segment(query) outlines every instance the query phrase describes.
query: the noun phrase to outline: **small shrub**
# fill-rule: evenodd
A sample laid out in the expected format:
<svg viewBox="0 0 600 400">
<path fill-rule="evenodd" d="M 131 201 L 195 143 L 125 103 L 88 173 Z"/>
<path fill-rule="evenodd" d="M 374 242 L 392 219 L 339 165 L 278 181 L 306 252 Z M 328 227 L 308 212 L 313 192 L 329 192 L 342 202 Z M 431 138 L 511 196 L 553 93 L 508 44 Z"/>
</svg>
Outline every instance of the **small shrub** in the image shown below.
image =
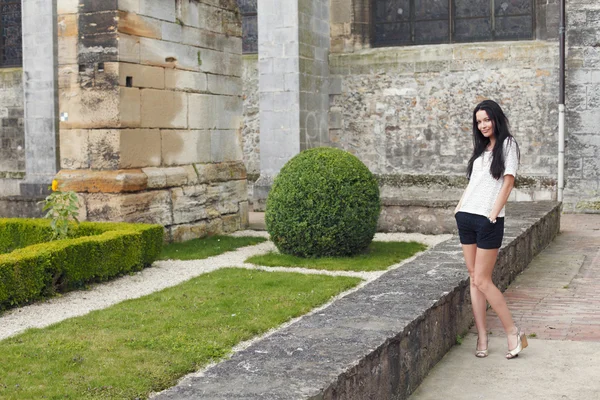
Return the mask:
<svg viewBox="0 0 600 400">
<path fill-rule="evenodd" d="M 304 151 L 293 158 L 283 167 L 275 180 L 267 200 L 265 217 L 268 231 L 280 252 L 303 257 L 348 256 L 362 252 L 369 246 L 375 233 L 380 210 L 379 188 L 375 177 L 359 159 L 347 152 L 338 149 L 321 147 Z"/>
<path fill-rule="evenodd" d="M 43 211 L 47 211 L 45 217 L 51 219 L 51 228 L 53 232 L 53 239 L 64 239 L 68 237 L 72 226 L 72 222 L 79 223 L 78 218 L 79 201 L 75 192 L 71 191 L 63 192 L 58 190 L 58 182 L 53 179 L 51 188 L 52 193 L 45 198 Z"/>
</svg>

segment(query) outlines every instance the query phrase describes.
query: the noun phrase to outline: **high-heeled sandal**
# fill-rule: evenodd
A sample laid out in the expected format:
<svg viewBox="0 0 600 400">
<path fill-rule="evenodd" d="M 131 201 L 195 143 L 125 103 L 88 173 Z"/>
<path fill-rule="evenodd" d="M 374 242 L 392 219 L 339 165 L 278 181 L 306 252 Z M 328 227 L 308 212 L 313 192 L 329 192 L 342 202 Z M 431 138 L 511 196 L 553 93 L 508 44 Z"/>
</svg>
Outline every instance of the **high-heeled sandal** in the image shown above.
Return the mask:
<svg viewBox="0 0 600 400">
<path fill-rule="evenodd" d="M 519 353 L 528 346 L 526 335 L 522 332 L 520 328 L 517 328 L 517 345 L 513 350 L 509 350 L 506 355 L 507 360 L 508 359 L 512 359 L 518 357 Z"/>
<path fill-rule="evenodd" d="M 489 334 L 486 335 L 487 339 L 487 345 L 485 349 L 480 350 L 478 349 L 479 337 L 477 339 L 476 347 L 475 356 L 479 358 L 484 358 L 488 356 L 489 338 Z"/>
</svg>

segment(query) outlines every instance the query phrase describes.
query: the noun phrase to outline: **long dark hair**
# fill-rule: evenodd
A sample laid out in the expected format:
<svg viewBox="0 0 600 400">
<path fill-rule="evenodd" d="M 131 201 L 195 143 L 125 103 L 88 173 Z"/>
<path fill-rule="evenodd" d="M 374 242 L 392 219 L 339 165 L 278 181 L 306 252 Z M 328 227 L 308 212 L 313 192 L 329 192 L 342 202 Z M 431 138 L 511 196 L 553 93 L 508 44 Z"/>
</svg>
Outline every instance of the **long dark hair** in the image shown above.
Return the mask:
<svg viewBox="0 0 600 400">
<path fill-rule="evenodd" d="M 476 106 L 473 112 L 473 141 L 474 149 L 467 168 L 467 177 L 470 178 L 472 173 L 474 161 L 481 156 L 490 142 L 490 139 L 485 137 L 478 129 L 477 119 L 476 115 L 478 111 L 484 110 L 493 124 L 494 135 L 496 139 L 494 147 L 492 151 L 492 160 L 490 168 L 490 173 L 495 179 L 499 179 L 503 176 L 505 169 L 505 162 L 503 148 L 505 140 L 509 139 L 508 146 L 516 145 L 517 149 L 517 155 L 520 159 L 520 154 L 517 142 L 511 134 L 509 128 L 509 123 L 508 119 L 499 105 L 495 102 L 491 100 L 484 100 Z"/>
</svg>

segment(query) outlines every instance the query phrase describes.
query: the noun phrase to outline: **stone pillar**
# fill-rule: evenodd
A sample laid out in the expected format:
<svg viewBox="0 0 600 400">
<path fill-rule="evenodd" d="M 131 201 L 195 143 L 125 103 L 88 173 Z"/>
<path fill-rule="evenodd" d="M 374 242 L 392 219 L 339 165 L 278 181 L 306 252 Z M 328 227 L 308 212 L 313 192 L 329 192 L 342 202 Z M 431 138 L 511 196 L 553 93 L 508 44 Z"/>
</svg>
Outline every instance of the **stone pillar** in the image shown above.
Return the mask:
<svg viewBox="0 0 600 400">
<path fill-rule="evenodd" d="M 597 213 L 600 207 L 600 52 L 598 37 L 600 30 L 600 9 L 598 3 L 581 0 L 569 0 L 567 4 L 567 30 L 566 34 L 567 44 L 566 107 L 566 126 L 567 132 L 565 177 L 566 181 L 564 195 L 564 210 L 568 212 L 588 212 Z"/>
<path fill-rule="evenodd" d="M 51 182 L 58 169 L 58 157 L 59 151 L 57 133 L 58 118 L 57 85 L 57 71 L 56 18 L 57 12 L 56 1 L 40 0 L 22 0 L 23 63 L 24 113 L 25 141 L 25 180 L 20 186 L 21 195 L 34 196 L 46 193 Z"/>
<path fill-rule="evenodd" d="M 143 0 L 129 1 L 59 0 L 58 28 L 59 48 L 61 170 L 57 176 L 60 189 L 77 191 L 84 200 L 88 219 L 158 223 L 165 226 L 172 239 L 177 241 L 245 228 L 248 223 L 246 172 L 242 159 L 241 133 L 242 99 L 241 71 L 242 59 L 241 23 L 235 1 L 187 0 Z"/>
<path fill-rule="evenodd" d="M 287 161 L 303 149 L 328 145 L 329 75 L 328 59 L 330 38 L 329 25 L 329 0 L 297 0 L 282 2 L 275 0 L 258 0 L 259 95 L 260 113 L 260 150 L 261 174 L 254 187 L 254 210 L 264 210 L 265 202 L 274 178 Z"/>
</svg>

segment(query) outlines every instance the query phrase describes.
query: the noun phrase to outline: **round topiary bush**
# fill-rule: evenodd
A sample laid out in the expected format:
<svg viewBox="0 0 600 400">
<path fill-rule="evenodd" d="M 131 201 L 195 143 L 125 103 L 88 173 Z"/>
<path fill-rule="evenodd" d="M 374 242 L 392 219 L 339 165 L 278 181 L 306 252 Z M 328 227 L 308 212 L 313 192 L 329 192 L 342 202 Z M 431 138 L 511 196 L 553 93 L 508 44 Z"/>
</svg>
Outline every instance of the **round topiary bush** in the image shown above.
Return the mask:
<svg viewBox="0 0 600 400">
<path fill-rule="evenodd" d="M 265 218 L 268 232 L 280 252 L 304 257 L 343 256 L 356 254 L 366 249 L 372 240 L 375 233 L 380 210 L 379 188 L 375 177 L 358 158 L 345 151 L 332 148 L 321 147 L 304 151 L 287 162 L 275 179 L 267 200 Z"/>
</svg>

